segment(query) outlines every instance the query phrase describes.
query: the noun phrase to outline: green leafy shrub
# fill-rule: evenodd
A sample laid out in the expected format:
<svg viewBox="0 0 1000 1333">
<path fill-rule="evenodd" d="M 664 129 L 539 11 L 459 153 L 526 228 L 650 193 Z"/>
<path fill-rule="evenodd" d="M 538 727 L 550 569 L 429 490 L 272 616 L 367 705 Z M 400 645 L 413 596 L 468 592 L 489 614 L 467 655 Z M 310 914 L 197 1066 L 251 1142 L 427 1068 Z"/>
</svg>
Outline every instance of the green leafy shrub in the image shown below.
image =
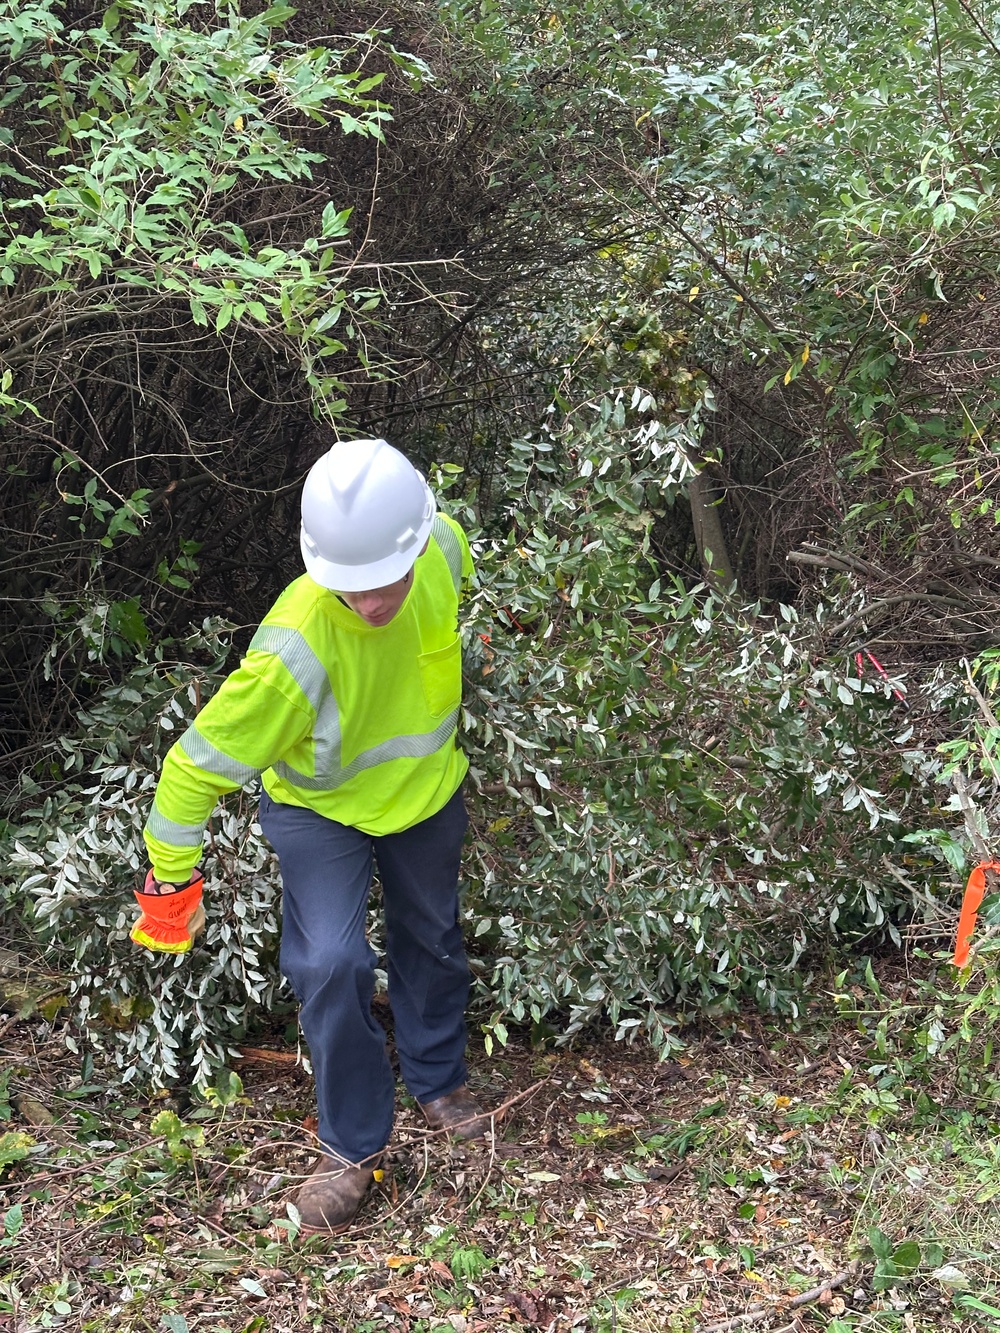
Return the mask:
<svg viewBox="0 0 1000 1333">
<path fill-rule="evenodd" d="M 330 332 L 352 296 L 333 280 L 350 213 L 331 200 L 315 219 L 316 229 L 296 246 L 254 245 L 231 215 L 234 194 L 270 183 L 308 180 L 323 157 L 289 134 L 289 125 L 338 122 L 343 132 L 380 137 L 389 109 L 368 97 L 384 77 L 344 70 L 345 53 L 281 41 L 280 32 L 295 10 L 279 3 L 252 17 L 219 3 L 194 6 L 189 0 L 119 0 L 91 27 L 72 27 L 52 0 L 37 0 L 0 19 L 0 48 L 12 62 L 2 89 L 6 121 L 32 124 L 31 149 L 44 145 L 44 167 L 25 156 L 0 165 L 0 176 L 10 188 L 6 232 L 0 239 L 0 286 L 15 290 L 17 346 L 11 364 L 26 364 L 49 319 L 129 315 L 145 301 L 184 307 L 196 326 L 211 326 L 219 333 L 242 320 L 283 341 L 330 412 L 340 410 L 332 395 L 340 384 L 323 374 L 322 359 L 345 348 Z M 0 144 L 16 139 L 14 129 L 0 127 Z M 378 295 L 365 290 L 358 303 Z"/>
<path fill-rule="evenodd" d="M 903 996 L 880 984 L 870 964 L 852 977 L 847 969 L 836 978 L 835 997 L 839 1013 L 853 1017 L 869 1042 L 870 1071 L 883 1087 L 928 1110 L 929 1099 L 956 1110 L 960 1107 L 985 1114 L 992 1123 L 1000 1086 L 995 1057 L 996 1034 L 1000 1016 L 1000 903 L 996 874 L 987 873 L 987 891 L 980 908 L 968 963 L 957 971 L 953 965 L 951 947 L 958 919 L 958 892 L 970 867 L 993 859 L 1000 772 L 997 761 L 1000 732 L 992 703 L 1000 686 L 1000 655 L 991 648 L 970 663 L 962 663 L 965 701 L 971 705 L 953 722 L 948 739 L 937 747 L 942 758 L 940 781 L 950 792 L 930 813 L 941 823 L 909 834 L 908 841 L 951 871 L 956 892 L 952 903 L 926 902 L 930 938 L 948 943 L 948 953 L 917 950 L 924 965 Z"/>
<path fill-rule="evenodd" d="M 233 1046 L 256 1011 L 269 1008 L 278 990 L 275 945 L 278 927 L 277 861 L 261 837 L 248 801 L 238 796 L 212 822 L 206 866 L 207 927 L 198 947 L 190 955 L 158 956 L 133 946 L 127 935 L 137 910 L 132 894 L 146 872 L 141 833 L 162 755 L 218 681 L 227 650 L 218 625 L 209 623 L 182 646 L 186 661 L 167 660 L 167 645 L 78 715 L 79 732 L 64 739 L 47 772 L 24 784 L 25 813 L 15 831 L 4 877 L 8 906 L 23 911 L 55 966 L 67 975 L 74 1022 L 93 1043 L 110 1051 L 123 1079 L 160 1082 L 190 1076 L 203 1087 L 232 1056 Z M 200 668 L 188 664 L 192 658 L 207 663 Z"/>
<path fill-rule="evenodd" d="M 824 656 L 825 610 L 805 620 L 786 608 L 775 617 L 654 575 L 647 537 L 672 469 L 633 430 L 619 400 L 586 427 L 569 421 L 561 433 L 513 445 L 502 533 L 472 532 L 480 570 L 466 622 L 468 685 L 461 738 L 471 757 L 470 803 L 473 819 L 465 908 L 488 1040 L 503 1039 L 509 1022 L 546 1024 L 570 1035 L 606 1015 L 622 1039 L 645 1033 L 662 1051 L 671 1048 L 681 1019 L 699 1012 L 731 1012 L 748 1001 L 793 1016 L 811 999 L 817 966 L 859 940 L 893 938 L 919 892 L 934 893 L 939 863 L 902 840 L 929 823 L 941 758 L 921 744 L 886 684 L 853 675 L 853 660 Z M 162 751 L 218 680 L 224 654 L 217 626 L 209 626 L 183 650 L 205 667 L 165 661 L 164 648 L 86 711 L 21 823 L 6 879 L 10 903 L 25 905 L 56 963 L 70 973 L 75 1017 L 91 1038 L 111 1047 L 126 1077 L 174 1078 L 188 1061 L 200 1083 L 229 1056 L 233 1042 L 276 995 L 277 869 L 245 794 L 228 798 L 216 814 L 206 855 L 208 930 L 196 950 L 181 958 L 153 959 L 126 941 L 134 911 L 128 893 L 142 872 L 141 829 Z M 911 860 L 909 889 L 887 867 Z M 474 529 L 475 515 L 458 503 L 455 511 Z"/>
<path fill-rule="evenodd" d="M 752 1003 L 794 1015 L 812 996 L 818 967 L 859 941 L 896 938 L 901 920 L 949 892 L 972 837 L 942 826 L 942 808 L 962 808 L 935 742 L 948 734 L 951 765 L 978 753 L 960 681 L 944 669 L 910 715 L 880 680 L 854 673 L 865 593 L 829 594 L 813 610 L 753 606 L 662 574 L 649 535 L 683 494 L 704 436 L 712 399 L 699 366 L 743 357 L 808 417 L 807 426 L 863 476 L 894 452 L 928 467 L 933 497 L 989 453 L 990 396 L 971 408 L 920 389 L 905 415 L 897 410 L 901 368 L 936 349 L 949 298 L 981 302 L 979 264 L 995 225 L 992 154 L 979 129 L 996 77 L 962 6 L 941 6 L 949 77 L 972 90 L 965 110 L 945 105 L 926 3 L 907 18 L 871 12 L 844 43 L 842 18 L 801 27 L 765 6 L 758 35 L 738 39 L 737 60 L 705 48 L 642 4 L 630 10 L 628 36 L 659 27 L 656 43 L 621 40 L 620 17 L 592 4 L 539 30 L 536 8 L 512 4 L 476 26 L 460 3 L 445 7 L 498 67 L 483 85 L 533 121 L 531 79 L 561 91 L 538 122 L 536 172 L 551 140 L 567 156 L 553 178 L 591 180 L 594 139 L 561 131 L 565 70 L 587 71 L 572 95 L 595 114 L 591 129 L 631 147 L 615 182 L 634 239 L 602 247 L 591 267 L 600 291 L 565 291 L 560 308 L 531 316 L 560 388 L 546 428 L 497 452 L 507 471 L 482 520 L 467 497 L 455 501 L 475 540 L 480 574 L 466 622 L 468 689 L 461 736 L 473 760 L 466 914 L 490 1040 L 524 1021 L 572 1032 L 605 1015 L 623 1039 L 642 1033 L 667 1050 L 684 1015 Z M 0 270 L 20 332 L 0 388 L 7 423 L 32 426 L 35 354 L 66 330 L 171 328 L 202 339 L 199 349 L 266 346 L 290 364 L 320 410 L 341 412 L 343 378 L 376 291 L 354 287 L 346 210 L 330 198 L 272 244 L 248 239 L 235 198 L 251 194 L 268 217 L 270 191 L 307 181 L 322 159 L 292 126 L 335 121 L 349 134 L 379 138 L 387 113 L 347 54 L 285 42 L 283 5 L 248 19 L 226 6 L 155 0 L 109 6 L 99 26 L 72 28 L 51 0 L 0 16 L 5 127 L 32 121 L 34 157 L 0 166 L 10 197 Z M 4 867 L 5 895 L 68 973 L 77 1025 L 112 1049 L 125 1077 L 205 1079 L 276 990 L 277 870 L 243 794 L 217 811 L 207 861 L 209 932 L 190 957 L 156 960 L 126 942 L 142 855 L 139 836 L 162 751 L 218 679 L 224 655 L 214 626 L 169 661 L 170 643 L 150 652 L 148 607 L 131 594 L 99 593 L 105 551 L 149 524 L 156 494 L 135 480 L 112 493 L 90 460 L 56 449 L 56 518 L 87 543 L 53 547 L 55 564 L 84 549 L 89 598 L 58 601 L 42 568 L 38 606 L 56 625 L 54 658 L 79 653 L 109 668 L 84 680 L 88 692 L 139 653 L 135 671 L 74 714 L 54 760 L 31 772 L 16 812 L 18 845 Z M 152 564 L 157 588 L 186 590 L 199 545 L 184 525 Z M 991 517 L 978 473 L 945 527 Z M 604 363 L 582 390 L 561 376 L 581 344 Z M 567 407 L 569 394 L 613 386 L 628 373 L 645 387 Z M 844 508 L 848 527 L 880 522 L 890 498 Z M 676 190 L 651 196 L 645 185 L 667 171 Z M 525 354 L 497 328 L 511 371 Z M 78 382 L 83 352 L 56 358 Z M 657 422 L 654 394 L 672 402 L 670 424 Z M 172 524 L 167 475 L 156 503 Z M 892 525 L 905 546 L 920 528 Z"/>
<path fill-rule="evenodd" d="M 643 1029 L 659 1047 L 670 1045 L 680 1014 L 730 1011 L 746 1000 L 793 1015 L 810 996 L 817 962 L 861 939 L 898 938 L 897 922 L 913 910 L 913 894 L 886 868 L 911 850 L 903 840 L 927 816 L 941 757 L 922 743 L 885 682 L 857 676 L 851 655 L 830 659 L 825 639 L 828 608 L 803 618 L 787 607 L 774 616 L 655 576 L 648 535 L 672 468 L 641 431 L 630 438 L 621 401 L 584 429 L 570 422 L 559 437 L 517 444 L 508 474 L 510 535 L 483 542 L 468 644 L 471 674 L 464 737 L 481 791 L 471 863 L 476 902 L 474 930 L 485 947 L 489 992 L 497 1005 L 492 1023 L 553 1018 L 569 1033 L 605 1013 L 621 1038 Z M 926 859 L 916 876 L 922 892 L 934 892 L 935 863 Z"/>
</svg>

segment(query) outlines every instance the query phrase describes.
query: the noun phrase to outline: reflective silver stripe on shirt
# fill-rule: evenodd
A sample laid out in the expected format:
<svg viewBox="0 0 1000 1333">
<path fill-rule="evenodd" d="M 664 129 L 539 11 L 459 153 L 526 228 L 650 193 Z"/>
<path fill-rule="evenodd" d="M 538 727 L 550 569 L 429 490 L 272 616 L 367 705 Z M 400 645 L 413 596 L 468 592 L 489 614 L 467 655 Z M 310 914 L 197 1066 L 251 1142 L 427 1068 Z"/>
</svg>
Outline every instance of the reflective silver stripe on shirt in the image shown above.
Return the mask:
<svg viewBox="0 0 1000 1333">
<path fill-rule="evenodd" d="M 250 649 L 278 656 L 312 706 L 316 715 L 313 730 L 315 779 L 310 779 L 316 789 L 325 790 L 337 785 L 330 778 L 341 770 L 341 731 L 338 706 L 325 668 L 319 658 L 300 632 L 286 627 L 262 625 L 251 640 Z M 273 768 L 278 772 L 278 763 Z"/>
<path fill-rule="evenodd" d="M 462 576 L 462 549 L 460 541 L 455 531 L 442 516 L 438 514 L 434 521 L 431 532 L 446 559 L 456 592 L 460 592 Z"/>
<path fill-rule="evenodd" d="M 304 637 L 298 630 L 282 626 L 264 624 L 258 628 L 249 646 L 249 652 L 258 651 L 278 657 L 318 714 L 325 697 L 331 693 L 326 669 Z"/>
<path fill-rule="evenodd" d="M 391 738 L 361 753 L 344 768 L 341 763 L 342 738 L 338 706 L 323 664 L 300 632 L 286 627 L 262 625 L 250 643 L 250 650 L 277 655 L 316 712 L 312 738 L 314 746 L 314 775 L 303 774 L 282 759 L 271 765 L 279 777 L 305 790 L 326 791 L 340 787 L 361 771 L 398 758 L 420 758 L 430 756 L 445 744 L 457 726 L 458 714 L 457 708 L 431 732 Z M 453 531 L 447 530 L 461 561 L 461 548 Z"/>
<path fill-rule="evenodd" d="M 204 835 L 204 823 L 196 824 L 182 824 L 167 818 L 158 809 L 154 802 L 144 829 L 154 838 L 174 846 L 182 846 L 201 847 Z"/>
<path fill-rule="evenodd" d="M 178 741 L 178 745 L 191 762 L 209 773 L 241 785 L 245 784 L 258 776 L 261 770 L 237 760 L 216 747 L 197 730 L 196 724 L 192 724 Z"/>
<path fill-rule="evenodd" d="M 459 709 L 455 709 L 430 733 L 393 737 L 361 753 L 345 767 L 322 771 L 318 769 L 315 777 L 302 774 L 283 761 L 276 762 L 273 767 L 278 776 L 295 786 L 308 790 L 332 790 L 344 784 L 361 771 L 398 758 L 421 758 L 431 756 L 448 741 L 457 726 Z"/>
</svg>

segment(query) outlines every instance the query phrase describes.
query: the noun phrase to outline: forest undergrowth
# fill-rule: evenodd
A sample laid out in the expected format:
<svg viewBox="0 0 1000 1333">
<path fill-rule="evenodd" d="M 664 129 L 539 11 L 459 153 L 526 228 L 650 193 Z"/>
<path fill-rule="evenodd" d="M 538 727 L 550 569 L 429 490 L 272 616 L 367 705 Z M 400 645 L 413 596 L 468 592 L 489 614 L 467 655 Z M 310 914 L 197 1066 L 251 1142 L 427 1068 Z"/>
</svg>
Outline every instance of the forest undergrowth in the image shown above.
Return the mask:
<svg viewBox="0 0 1000 1333">
<path fill-rule="evenodd" d="M 41 1329 L 240 1333 L 327 1330 L 480 1333 L 503 1327 L 593 1333 L 724 1333 L 737 1329 L 893 1333 L 1000 1328 L 1000 1248 L 995 1203 L 1000 1184 L 995 1098 L 984 1085 L 956 1093 L 953 1060 L 922 1059 L 891 1033 L 893 1022 L 946 985 L 929 960 L 865 962 L 818 994 L 798 1032 L 749 1014 L 728 1027 L 691 1031 L 677 1058 L 658 1063 L 648 1050 L 590 1032 L 569 1048 L 533 1045 L 519 1032 L 488 1059 L 478 1035 L 472 1053 L 472 1085 L 497 1113 L 495 1137 L 483 1146 L 456 1148 L 422 1128 L 404 1094 L 385 1167 L 350 1236 L 301 1238 L 292 1195 L 311 1164 L 315 1101 L 299 1051 L 278 1032 L 262 1034 L 203 1099 L 167 1090 L 151 1099 L 126 1090 L 99 1061 L 71 1057 L 58 1030 L 38 1014 L 4 1020 L 0 1150 L 4 1204 L 0 1324 L 16 1333 Z"/>
<path fill-rule="evenodd" d="M 993 6 L 943 0 L 801 12 L 779 0 L 719 7 L 583 0 L 546 19 L 521 0 L 379 7 L 30 0 L 1 7 L 0 486 L 8 548 L 1 563 L 0 812 L 0 1182 L 5 1192 L 0 1327 L 231 1333 L 301 1328 L 477 1333 L 503 1326 L 613 1333 L 1000 1328 L 994 1055 L 1000 897 L 985 902 L 971 973 L 919 954 L 952 936 L 967 869 L 991 858 L 1000 813 L 998 395 L 997 152 L 1000 33 Z M 463 618 L 471 832 L 462 912 L 475 973 L 473 1069 L 479 1091 L 503 1110 L 491 1148 L 460 1153 L 424 1133 L 404 1104 L 386 1171 L 349 1240 L 303 1240 L 290 1199 L 309 1161 L 313 1106 L 294 1037 L 255 1032 L 259 1014 L 288 1008 L 277 966 L 279 880 L 248 789 L 214 811 L 206 856 L 207 936 L 186 960 L 146 958 L 127 944 L 145 817 L 160 764 L 298 566 L 298 485 L 333 437 L 383 433 L 416 460 L 471 537 L 478 570 Z"/>
</svg>

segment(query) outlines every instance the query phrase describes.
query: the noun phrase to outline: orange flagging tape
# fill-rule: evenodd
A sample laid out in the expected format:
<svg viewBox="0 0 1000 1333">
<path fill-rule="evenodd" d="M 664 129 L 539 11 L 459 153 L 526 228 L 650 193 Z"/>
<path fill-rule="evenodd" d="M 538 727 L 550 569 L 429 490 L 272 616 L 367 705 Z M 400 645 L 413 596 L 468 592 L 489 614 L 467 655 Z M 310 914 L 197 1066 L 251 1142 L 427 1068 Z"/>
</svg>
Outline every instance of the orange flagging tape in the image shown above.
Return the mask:
<svg viewBox="0 0 1000 1333">
<path fill-rule="evenodd" d="M 1000 864 L 996 861 L 987 861 L 977 865 L 970 873 L 964 893 L 956 938 L 953 962 L 955 966 L 962 967 L 968 962 L 971 940 L 975 930 L 978 911 L 984 897 L 986 888 L 986 872 L 991 871 L 1000 874 Z"/>
</svg>

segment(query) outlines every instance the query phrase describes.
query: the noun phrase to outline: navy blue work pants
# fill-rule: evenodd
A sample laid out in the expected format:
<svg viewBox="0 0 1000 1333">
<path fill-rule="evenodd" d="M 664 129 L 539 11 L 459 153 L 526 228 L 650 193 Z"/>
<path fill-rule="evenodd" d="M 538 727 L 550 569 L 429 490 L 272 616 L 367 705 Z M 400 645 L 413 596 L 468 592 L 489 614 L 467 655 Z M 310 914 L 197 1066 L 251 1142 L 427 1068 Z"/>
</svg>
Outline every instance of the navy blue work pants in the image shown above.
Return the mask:
<svg viewBox="0 0 1000 1333">
<path fill-rule="evenodd" d="M 265 835 L 278 854 L 283 886 L 283 923 L 279 964 L 301 1003 L 300 1021 L 309 1049 L 317 1090 L 320 1139 L 325 1149 L 357 1163 L 382 1149 L 390 1137 L 394 1112 L 394 1081 L 382 1029 L 372 1013 L 376 956 L 366 938 L 366 914 L 374 862 L 381 880 L 385 913 L 388 986 L 400 1067 L 408 1091 L 422 1103 L 452 1092 L 466 1082 L 464 1013 L 469 991 L 469 974 L 458 917 L 458 875 L 467 817 L 460 790 L 436 815 L 401 833 L 375 837 L 306 809 L 274 801 L 264 793 L 259 818 Z"/>
</svg>

